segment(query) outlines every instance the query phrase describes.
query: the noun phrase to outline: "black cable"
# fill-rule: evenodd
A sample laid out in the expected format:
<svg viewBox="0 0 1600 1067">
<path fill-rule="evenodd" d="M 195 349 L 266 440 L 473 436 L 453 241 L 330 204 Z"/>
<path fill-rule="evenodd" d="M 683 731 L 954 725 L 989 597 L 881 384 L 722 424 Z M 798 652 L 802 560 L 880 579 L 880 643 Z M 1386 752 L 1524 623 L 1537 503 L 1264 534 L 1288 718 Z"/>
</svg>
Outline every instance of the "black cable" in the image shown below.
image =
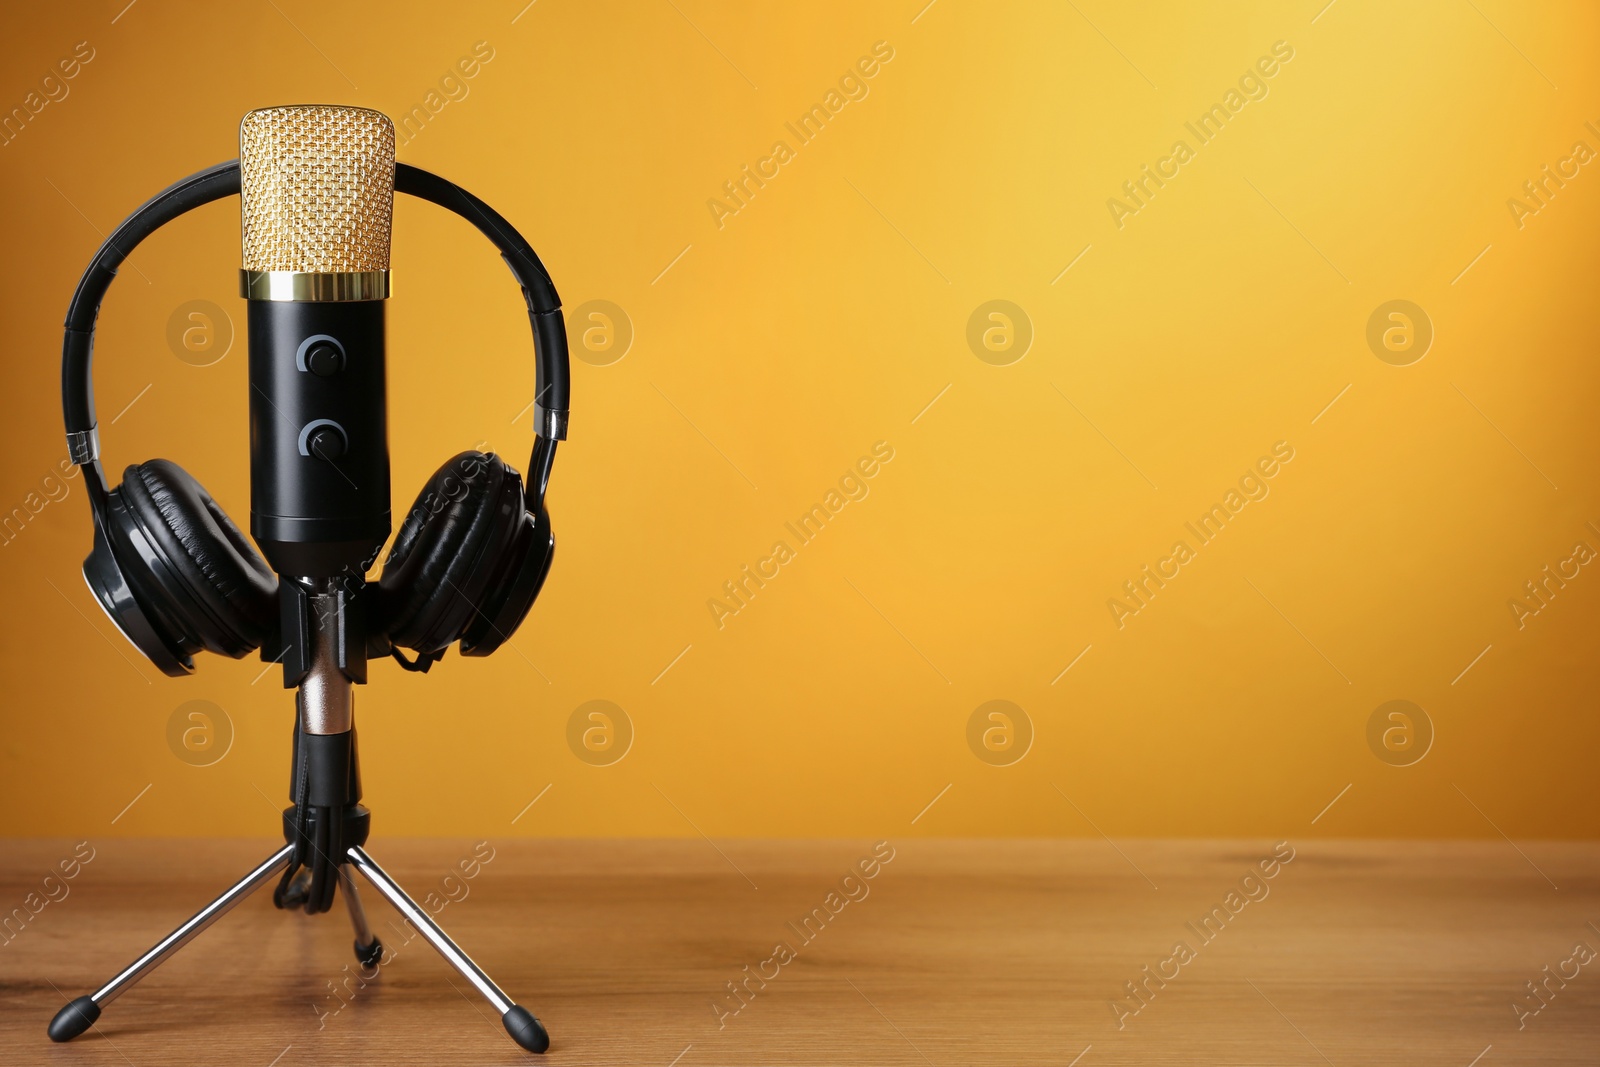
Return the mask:
<svg viewBox="0 0 1600 1067">
<path fill-rule="evenodd" d="M 307 839 L 306 815 L 309 784 L 301 745 L 300 695 L 296 695 L 296 713 L 293 729 L 290 799 L 295 812 L 293 842 L 295 851 L 274 892 L 274 904 L 281 909 L 289 906 L 289 888 L 304 865 L 305 844 Z"/>
<path fill-rule="evenodd" d="M 390 654 L 403 669 L 412 672 L 428 673 L 432 665 L 443 658 L 445 650 L 429 653 L 418 653 L 414 660 L 407 660 L 397 647 L 391 647 Z"/>
<path fill-rule="evenodd" d="M 329 854 L 333 850 L 334 822 L 337 813 L 327 807 L 316 807 L 316 827 L 315 862 L 306 907 L 307 914 L 315 914 L 328 911 L 331 906 L 337 881 L 337 864 L 333 862 Z"/>
</svg>

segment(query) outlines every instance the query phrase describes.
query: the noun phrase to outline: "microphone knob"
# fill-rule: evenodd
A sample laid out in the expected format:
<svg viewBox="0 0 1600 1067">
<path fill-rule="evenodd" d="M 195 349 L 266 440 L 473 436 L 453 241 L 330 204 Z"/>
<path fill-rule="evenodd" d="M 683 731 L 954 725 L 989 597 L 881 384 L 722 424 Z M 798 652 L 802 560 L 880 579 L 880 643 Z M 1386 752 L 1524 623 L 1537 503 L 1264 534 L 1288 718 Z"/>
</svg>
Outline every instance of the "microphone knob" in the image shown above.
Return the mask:
<svg viewBox="0 0 1600 1067">
<path fill-rule="evenodd" d="M 335 462 L 345 455 L 347 444 L 344 434 L 332 426 L 324 426 L 313 432 L 307 442 L 308 451 L 311 455 L 330 463 Z"/>
<path fill-rule="evenodd" d="M 325 378 L 334 376 L 343 369 L 344 359 L 343 352 L 333 344 L 325 341 L 314 344 L 306 354 L 306 367 L 316 376 Z"/>
</svg>

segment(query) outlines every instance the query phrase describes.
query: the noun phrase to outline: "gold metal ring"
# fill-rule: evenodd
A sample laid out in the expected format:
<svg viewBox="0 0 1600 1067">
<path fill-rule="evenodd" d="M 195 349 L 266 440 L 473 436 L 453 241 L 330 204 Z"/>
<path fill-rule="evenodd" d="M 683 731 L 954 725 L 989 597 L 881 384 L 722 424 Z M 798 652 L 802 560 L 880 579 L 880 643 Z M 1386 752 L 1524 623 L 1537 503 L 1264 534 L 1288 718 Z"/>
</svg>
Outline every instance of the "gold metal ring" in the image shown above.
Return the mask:
<svg viewBox="0 0 1600 1067">
<path fill-rule="evenodd" d="M 241 295 L 250 300 L 316 302 L 370 301 L 389 298 L 391 292 L 390 273 L 386 270 L 357 272 L 320 273 L 285 271 L 262 271 L 240 270 Z"/>
</svg>

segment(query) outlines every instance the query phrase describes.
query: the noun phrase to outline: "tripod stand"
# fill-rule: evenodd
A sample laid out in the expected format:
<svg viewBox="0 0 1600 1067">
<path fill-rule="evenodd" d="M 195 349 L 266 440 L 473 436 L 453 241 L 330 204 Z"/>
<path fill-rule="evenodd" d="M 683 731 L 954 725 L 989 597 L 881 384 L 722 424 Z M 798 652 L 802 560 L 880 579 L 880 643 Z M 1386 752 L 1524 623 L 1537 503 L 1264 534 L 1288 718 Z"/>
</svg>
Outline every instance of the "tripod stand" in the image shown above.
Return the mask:
<svg viewBox="0 0 1600 1067">
<path fill-rule="evenodd" d="M 365 850 L 371 815 L 361 803 L 353 717 L 348 636 L 360 630 L 359 614 L 350 595 L 333 584 L 313 592 L 285 580 L 282 593 L 303 607 L 305 655 L 298 662 L 285 658 L 285 678 L 299 677 L 291 794 L 295 803 L 282 813 L 286 844 L 95 992 L 69 1002 L 52 1019 L 47 1032 L 52 1041 L 65 1042 L 83 1033 L 99 1019 L 102 1009 L 275 876 L 282 877 L 273 900 L 279 908 L 303 907 L 309 914 L 328 910 L 335 894 L 343 896 L 355 931 L 354 952 L 363 968 L 376 968 L 385 952 L 365 914 L 352 870 L 362 876 L 493 1006 L 513 1040 L 528 1052 L 543 1053 L 550 1043 L 545 1029 L 533 1014 L 510 999 Z"/>
</svg>

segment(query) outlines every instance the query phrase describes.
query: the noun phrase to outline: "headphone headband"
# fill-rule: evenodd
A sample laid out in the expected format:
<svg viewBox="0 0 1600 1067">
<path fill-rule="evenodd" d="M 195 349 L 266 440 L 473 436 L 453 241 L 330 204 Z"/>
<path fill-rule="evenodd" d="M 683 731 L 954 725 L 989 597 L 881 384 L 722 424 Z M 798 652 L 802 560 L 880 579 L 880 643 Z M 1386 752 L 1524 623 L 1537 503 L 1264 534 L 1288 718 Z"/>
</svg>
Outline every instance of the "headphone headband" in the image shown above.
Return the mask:
<svg viewBox="0 0 1600 1067">
<path fill-rule="evenodd" d="M 529 509 L 541 511 L 557 442 L 566 438 L 570 403 L 569 360 L 565 327 L 556 290 L 532 246 L 500 214 L 466 190 L 423 169 L 399 162 L 395 163 L 395 190 L 436 204 L 468 220 L 496 246 L 522 290 L 528 308 L 536 349 L 535 439 L 526 488 Z M 175 183 L 142 205 L 103 242 L 79 283 L 66 316 L 63 350 L 62 379 L 64 417 L 70 461 L 98 476 L 87 480 L 98 506 L 106 484 L 100 466 L 91 370 L 95 327 L 100 305 L 122 262 L 139 243 L 160 227 L 199 206 L 240 193 L 240 164 L 235 160 L 212 166 Z"/>
</svg>

